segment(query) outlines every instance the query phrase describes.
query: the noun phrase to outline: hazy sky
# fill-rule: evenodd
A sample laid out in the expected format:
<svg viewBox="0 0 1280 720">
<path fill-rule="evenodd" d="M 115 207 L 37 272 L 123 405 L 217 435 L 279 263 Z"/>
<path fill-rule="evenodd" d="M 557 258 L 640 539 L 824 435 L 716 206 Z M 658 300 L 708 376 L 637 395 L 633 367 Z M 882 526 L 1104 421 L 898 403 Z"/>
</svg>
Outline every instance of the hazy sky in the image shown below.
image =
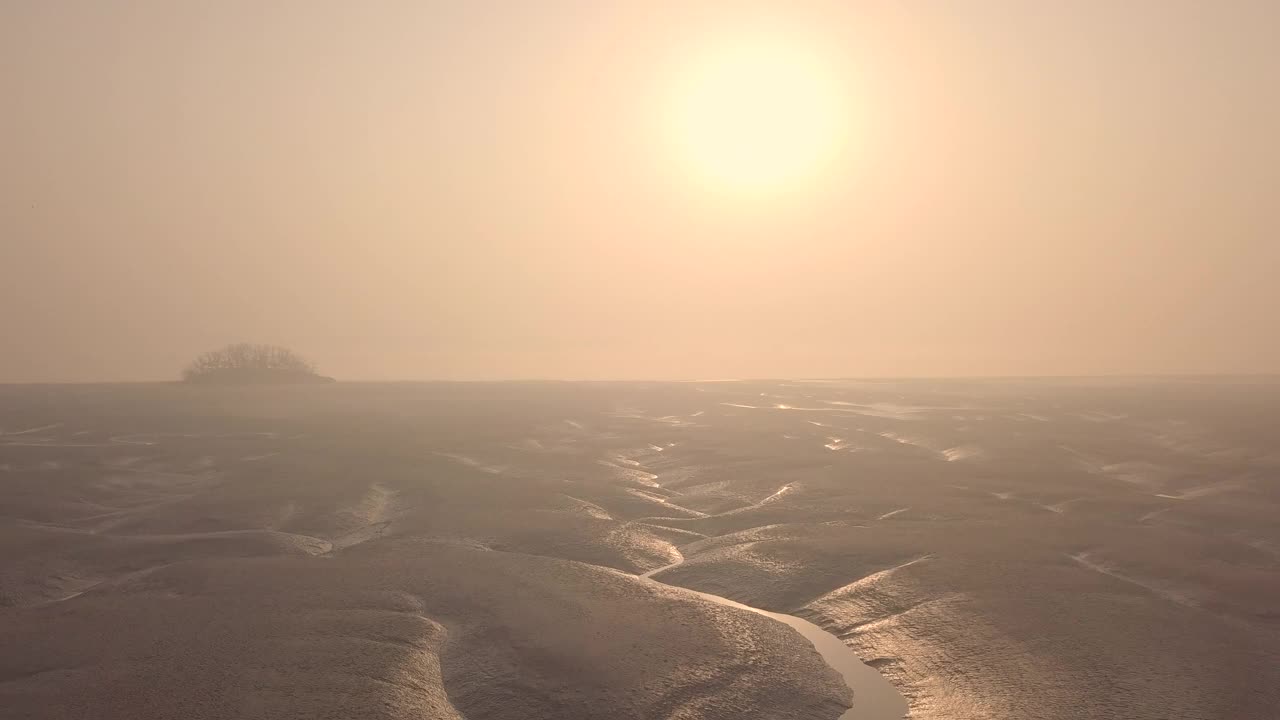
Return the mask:
<svg viewBox="0 0 1280 720">
<path fill-rule="evenodd" d="M 953 0 L 746 3 L 674 1 L 4 0 L 0 16 L 0 381 L 169 379 L 196 353 L 237 339 L 290 345 L 343 379 L 626 378 L 1246 372 L 1280 372 L 1280 3 L 1273 0 Z M 667 126 L 676 89 L 715 48 L 754 44 L 810 50 L 842 101 L 840 148 L 812 174 L 764 193 L 701 182 Z"/>
</svg>

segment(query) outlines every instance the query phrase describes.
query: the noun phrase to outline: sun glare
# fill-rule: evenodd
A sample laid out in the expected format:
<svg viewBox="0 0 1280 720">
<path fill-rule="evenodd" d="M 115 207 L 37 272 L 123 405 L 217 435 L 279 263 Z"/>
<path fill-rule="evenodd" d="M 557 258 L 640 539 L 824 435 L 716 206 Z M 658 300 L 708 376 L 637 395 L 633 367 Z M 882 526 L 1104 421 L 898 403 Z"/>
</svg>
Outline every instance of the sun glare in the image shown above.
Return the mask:
<svg viewBox="0 0 1280 720">
<path fill-rule="evenodd" d="M 814 176 L 837 155 L 844 141 L 844 110 L 839 84 L 817 56 L 801 47 L 757 45 L 727 48 L 708 55 L 687 68 L 677 88 L 671 114 L 671 131 L 681 159 L 700 182 L 716 190 L 756 192 L 786 189 Z"/>
</svg>

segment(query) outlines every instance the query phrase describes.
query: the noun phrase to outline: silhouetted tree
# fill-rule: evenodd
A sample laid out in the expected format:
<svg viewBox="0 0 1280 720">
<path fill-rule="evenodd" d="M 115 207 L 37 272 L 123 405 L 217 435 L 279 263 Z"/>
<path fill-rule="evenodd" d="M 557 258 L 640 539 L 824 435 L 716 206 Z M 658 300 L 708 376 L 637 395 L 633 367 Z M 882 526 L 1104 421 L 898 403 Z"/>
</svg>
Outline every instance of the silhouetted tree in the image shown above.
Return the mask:
<svg viewBox="0 0 1280 720">
<path fill-rule="evenodd" d="M 242 381 L 247 382 L 325 379 L 318 375 L 314 364 L 287 348 L 265 344 L 235 343 L 218 350 L 201 353 L 183 372 L 183 379 L 188 382 L 229 381 Z"/>
</svg>

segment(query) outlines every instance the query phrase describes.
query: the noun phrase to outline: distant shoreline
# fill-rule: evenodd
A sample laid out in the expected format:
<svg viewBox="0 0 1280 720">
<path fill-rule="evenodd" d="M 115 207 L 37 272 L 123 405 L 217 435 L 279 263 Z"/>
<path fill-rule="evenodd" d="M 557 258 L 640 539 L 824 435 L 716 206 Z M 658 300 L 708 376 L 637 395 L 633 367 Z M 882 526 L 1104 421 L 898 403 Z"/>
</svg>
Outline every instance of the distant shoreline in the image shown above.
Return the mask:
<svg viewBox="0 0 1280 720">
<path fill-rule="evenodd" d="M 593 384 L 597 385 L 648 384 L 667 385 L 793 382 L 818 384 L 847 383 L 885 384 L 890 383 L 981 383 L 1056 382 L 1077 384 L 1125 382 L 1143 383 L 1203 382 L 1280 384 L 1280 373 L 1238 373 L 1232 374 L 1074 375 L 978 376 L 902 376 L 827 378 L 741 378 L 709 379 L 557 379 L 535 378 L 473 379 L 340 379 L 318 375 L 316 380 L 243 382 L 192 382 L 179 379 L 119 380 L 68 380 L 0 381 L 0 387 L 186 385 L 212 387 L 239 387 L 305 385 L 404 385 L 408 384 L 437 385 L 532 385 Z"/>
</svg>

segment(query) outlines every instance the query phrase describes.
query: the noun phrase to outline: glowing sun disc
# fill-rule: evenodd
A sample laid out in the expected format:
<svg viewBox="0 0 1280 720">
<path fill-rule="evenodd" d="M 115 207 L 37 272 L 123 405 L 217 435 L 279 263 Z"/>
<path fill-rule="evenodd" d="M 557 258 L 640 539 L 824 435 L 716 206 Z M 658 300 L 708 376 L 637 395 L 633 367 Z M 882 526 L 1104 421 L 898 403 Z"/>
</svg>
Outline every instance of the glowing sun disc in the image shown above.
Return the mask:
<svg viewBox="0 0 1280 720">
<path fill-rule="evenodd" d="M 815 55 L 800 48 L 743 45 L 707 56 L 685 73 L 677 89 L 671 115 L 671 131 L 680 157 L 703 183 L 718 189 L 754 191 L 778 189 L 815 176 L 839 152 L 843 137 L 843 103 L 838 83 Z"/>
</svg>

